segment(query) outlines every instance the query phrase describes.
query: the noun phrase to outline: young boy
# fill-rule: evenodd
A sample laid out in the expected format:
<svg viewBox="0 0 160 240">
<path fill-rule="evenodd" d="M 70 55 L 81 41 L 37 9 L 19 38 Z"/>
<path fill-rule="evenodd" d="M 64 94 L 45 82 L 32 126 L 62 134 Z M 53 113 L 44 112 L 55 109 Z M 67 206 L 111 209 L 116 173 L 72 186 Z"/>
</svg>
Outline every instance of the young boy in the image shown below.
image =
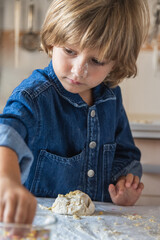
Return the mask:
<svg viewBox="0 0 160 240">
<path fill-rule="evenodd" d="M 31 223 L 35 214 L 36 200 L 34 196 L 41 197 L 56 197 L 59 193 L 63 194 L 78 189 L 85 192 L 95 201 L 110 201 L 119 205 L 133 205 L 139 197 L 144 186 L 140 181 L 142 173 L 140 161 L 140 153 L 134 144 L 126 114 L 123 107 L 120 89 L 117 85 L 126 77 L 135 76 L 137 72 L 136 63 L 137 57 L 148 30 L 148 14 L 147 1 L 143 0 L 61 0 L 53 0 L 45 19 L 41 34 L 42 47 L 52 59 L 48 67 L 42 70 L 35 70 L 29 78 L 24 80 L 13 92 L 8 100 L 0 119 L 0 220 L 6 222 Z"/>
</svg>

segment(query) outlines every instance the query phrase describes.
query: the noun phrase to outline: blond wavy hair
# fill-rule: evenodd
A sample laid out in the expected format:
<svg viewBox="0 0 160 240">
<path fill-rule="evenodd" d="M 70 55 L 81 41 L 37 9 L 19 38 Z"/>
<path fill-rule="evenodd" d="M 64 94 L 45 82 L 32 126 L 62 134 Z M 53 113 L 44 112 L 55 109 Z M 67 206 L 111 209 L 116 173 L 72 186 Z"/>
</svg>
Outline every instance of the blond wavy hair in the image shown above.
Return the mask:
<svg viewBox="0 0 160 240">
<path fill-rule="evenodd" d="M 65 46 L 65 44 L 78 45 L 82 50 L 85 48 L 94 49 L 98 49 L 100 59 L 107 59 L 107 61 L 113 60 L 115 61 L 115 65 L 111 73 L 106 77 L 104 81 L 108 86 L 113 87 L 117 86 L 124 78 L 135 77 L 137 74 L 137 70 L 136 61 L 142 45 L 148 33 L 149 23 L 149 13 L 147 0 L 53 0 L 47 12 L 41 32 L 41 47 L 51 58 L 52 54 L 52 46 Z"/>
</svg>

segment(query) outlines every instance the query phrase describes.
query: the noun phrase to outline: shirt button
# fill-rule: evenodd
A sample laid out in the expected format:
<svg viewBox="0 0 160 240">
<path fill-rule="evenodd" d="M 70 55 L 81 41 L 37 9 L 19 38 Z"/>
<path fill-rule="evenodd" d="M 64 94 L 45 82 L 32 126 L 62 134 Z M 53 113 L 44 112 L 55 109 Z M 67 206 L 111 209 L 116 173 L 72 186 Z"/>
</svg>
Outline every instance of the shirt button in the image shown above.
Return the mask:
<svg viewBox="0 0 160 240">
<path fill-rule="evenodd" d="M 97 142 L 93 141 L 89 143 L 89 147 L 93 149 L 94 148 L 96 147 L 96 143 Z"/>
<path fill-rule="evenodd" d="M 91 113 L 91 117 L 95 117 L 95 113 L 96 114 L 94 109 L 93 111 L 92 109 Z"/>
<path fill-rule="evenodd" d="M 93 177 L 95 173 L 94 172 L 93 170 L 89 170 L 87 174 L 89 178 L 90 177 Z"/>
</svg>

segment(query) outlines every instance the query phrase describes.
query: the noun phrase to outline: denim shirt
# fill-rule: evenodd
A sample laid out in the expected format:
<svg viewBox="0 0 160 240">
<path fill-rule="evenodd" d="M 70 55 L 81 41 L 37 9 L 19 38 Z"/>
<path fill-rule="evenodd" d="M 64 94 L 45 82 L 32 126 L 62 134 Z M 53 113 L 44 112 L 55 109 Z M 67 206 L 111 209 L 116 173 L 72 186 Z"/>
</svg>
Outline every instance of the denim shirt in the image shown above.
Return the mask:
<svg viewBox="0 0 160 240">
<path fill-rule="evenodd" d="M 130 173 L 141 177 L 142 171 L 140 160 L 140 151 L 134 144 L 127 117 L 122 102 L 120 87 L 110 89 L 103 83 L 93 89 L 94 105 L 88 106 L 78 94 L 71 93 L 64 89 L 54 72 L 51 60 L 48 68 L 35 70 L 29 78 L 24 80 L 13 92 L 7 102 L 3 112 L 0 116 L 0 145 L 9 147 L 17 153 L 19 161 L 22 177 L 22 182 L 36 197 L 56 197 L 59 193 L 63 194 L 78 189 L 88 194 L 94 201 L 111 201 L 108 189 L 109 183 L 115 183 L 120 176 Z"/>
</svg>

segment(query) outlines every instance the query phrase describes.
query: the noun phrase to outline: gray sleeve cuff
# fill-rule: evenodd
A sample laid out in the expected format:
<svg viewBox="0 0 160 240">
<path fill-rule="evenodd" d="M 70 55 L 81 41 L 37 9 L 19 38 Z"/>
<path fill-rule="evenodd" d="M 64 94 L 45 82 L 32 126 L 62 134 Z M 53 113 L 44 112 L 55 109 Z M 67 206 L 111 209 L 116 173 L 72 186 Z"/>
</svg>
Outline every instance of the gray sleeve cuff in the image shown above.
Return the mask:
<svg viewBox="0 0 160 240">
<path fill-rule="evenodd" d="M 33 160 L 33 155 L 32 153 L 26 144 L 23 139 L 16 130 L 12 127 L 8 125 L 4 124 L 0 124 L 0 146 L 3 146 L 8 147 L 15 151 L 18 156 L 19 166 L 20 164 L 21 176 L 21 180 L 23 185 L 28 176 Z"/>
<path fill-rule="evenodd" d="M 140 180 L 142 176 L 142 166 L 140 162 L 136 160 L 135 160 L 131 162 L 131 164 L 126 167 L 119 172 L 119 173 L 112 177 L 112 182 L 115 183 L 116 183 L 119 177 L 124 176 L 125 176 L 130 173 L 134 175 L 134 176 L 138 176 Z"/>
</svg>

